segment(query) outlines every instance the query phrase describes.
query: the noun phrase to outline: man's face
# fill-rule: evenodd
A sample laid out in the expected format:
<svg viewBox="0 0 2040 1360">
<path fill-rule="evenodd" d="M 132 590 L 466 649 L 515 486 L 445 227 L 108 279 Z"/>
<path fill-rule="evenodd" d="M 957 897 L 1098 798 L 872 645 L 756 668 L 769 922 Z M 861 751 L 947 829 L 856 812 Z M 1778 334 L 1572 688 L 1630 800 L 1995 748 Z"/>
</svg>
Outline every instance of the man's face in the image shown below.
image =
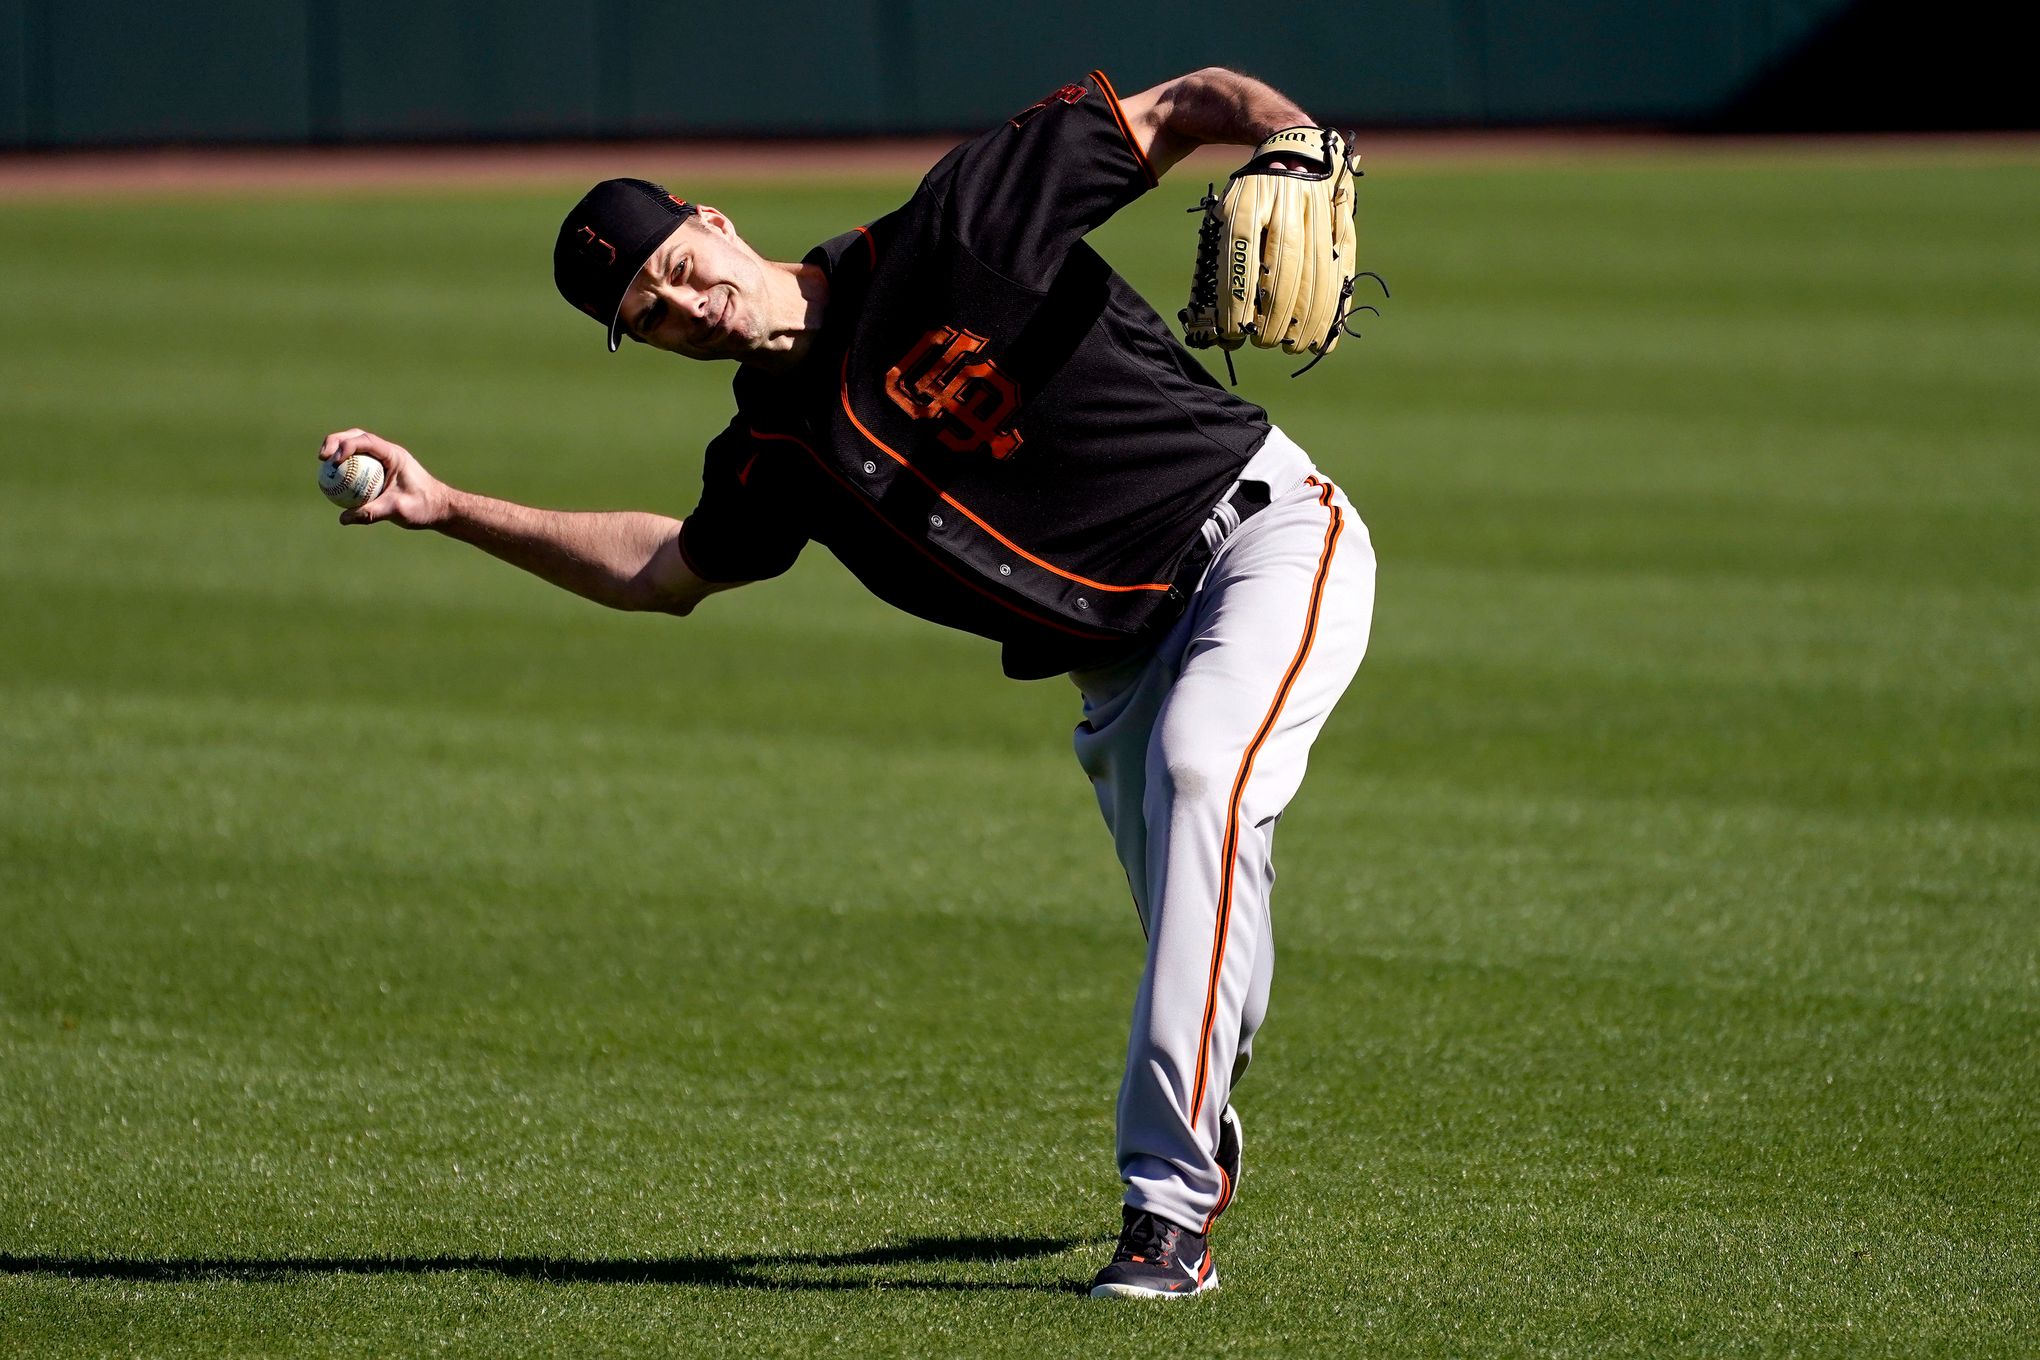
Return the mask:
<svg viewBox="0 0 2040 1360">
<path fill-rule="evenodd" d="M 640 342 L 692 358 L 741 360 L 761 352 L 769 338 L 765 262 L 739 238 L 725 216 L 708 207 L 681 225 L 648 259 L 626 293 L 622 309 L 625 333 Z"/>
</svg>

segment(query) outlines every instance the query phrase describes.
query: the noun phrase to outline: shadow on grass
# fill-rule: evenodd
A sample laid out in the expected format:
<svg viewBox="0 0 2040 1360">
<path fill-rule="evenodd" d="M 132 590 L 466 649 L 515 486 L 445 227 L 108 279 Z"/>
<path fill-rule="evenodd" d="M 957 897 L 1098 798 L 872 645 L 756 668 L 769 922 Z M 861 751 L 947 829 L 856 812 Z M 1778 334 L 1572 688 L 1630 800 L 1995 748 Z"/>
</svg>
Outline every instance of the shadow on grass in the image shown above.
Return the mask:
<svg viewBox="0 0 2040 1360">
<path fill-rule="evenodd" d="M 117 1259 L 0 1254 L 0 1275 L 49 1274 L 75 1278 L 170 1283 L 215 1280 L 263 1281 L 317 1274 L 416 1274 L 487 1272 L 510 1277 L 571 1283 L 684 1285 L 757 1290 L 882 1290 L 1080 1292 L 1086 1282 L 1074 1279 L 1051 1283 L 893 1274 L 889 1268 L 940 1263 L 984 1265 L 1056 1255 L 1079 1244 L 1075 1239 L 1032 1237 L 924 1237 L 890 1245 L 836 1253 L 739 1254 L 656 1260 L 601 1260 L 473 1256 L 309 1257 L 266 1260 L 230 1258 Z"/>
</svg>

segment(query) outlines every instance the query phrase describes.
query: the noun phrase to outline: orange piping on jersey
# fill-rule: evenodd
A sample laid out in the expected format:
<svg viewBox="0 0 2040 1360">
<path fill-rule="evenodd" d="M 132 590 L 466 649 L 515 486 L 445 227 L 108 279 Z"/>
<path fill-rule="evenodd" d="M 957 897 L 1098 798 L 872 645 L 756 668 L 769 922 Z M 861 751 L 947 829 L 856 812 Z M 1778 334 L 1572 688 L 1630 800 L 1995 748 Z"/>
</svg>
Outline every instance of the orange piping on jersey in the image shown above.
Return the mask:
<svg viewBox="0 0 2040 1360">
<path fill-rule="evenodd" d="M 867 227 L 860 225 L 855 228 L 862 238 L 869 255 L 871 267 L 875 269 L 877 264 L 877 250 L 873 236 Z"/>
<path fill-rule="evenodd" d="M 776 439 L 792 443 L 804 450 L 824 472 L 848 491 L 891 531 L 914 548 L 952 579 L 995 604 L 1037 625 L 1090 641 L 1111 640 L 1117 635 L 1100 631 L 1083 629 L 1023 608 L 997 595 L 975 580 L 953 568 L 923 543 L 908 534 L 888 518 L 806 442 L 794 436 L 752 428 L 747 432 L 754 438 L 762 440 Z"/>
<path fill-rule="evenodd" d="M 1106 98 L 1108 108 L 1119 127 L 1133 155 L 1151 187 L 1157 186 L 1160 181 L 1147 156 L 1142 150 L 1122 110 L 1119 99 L 1109 79 L 1102 70 L 1093 70 L 1090 75 Z"/>
<path fill-rule="evenodd" d="M 1114 593 L 1142 591 L 1166 592 L 1173 587 L 1169 583 L 1146 583 L 1134 585 L 1115 585 L 1099 582 L 1061 569 L 1012 542 L 962 503 L 943 490 L 928 476 L 870 431 L 856 415 L 849 399 L 846 355 L 844 359 L 841 403 L 847 415 L 864 438 L 920 480 L 942 500 L 1015 554 L 1055 575 L 1092 589 Z"/>
<path fill-rule="evenodd" d="M 1216 914 L 1206 1005 L 1203 1013 L 1190 1119 L 1194 1126 L 1200 1112 L 1208 1075 L 1210 1043 L 1229 922 L 1239 836 L 1240 807 L 1258 752 L 1268 737 L 1314 643 L 1324 590 L 1342 526 L 1341 510 L 1331 504 L 1332 485 L 1309 476 L 1309 484 L 1323 487 L 1318 503 L 1331 511 L 1299 647 L 1277 690 L 1267 714 L 1245 750 L 1230 795 L 1221 858 L 1221 885 Z"/>
</svg>

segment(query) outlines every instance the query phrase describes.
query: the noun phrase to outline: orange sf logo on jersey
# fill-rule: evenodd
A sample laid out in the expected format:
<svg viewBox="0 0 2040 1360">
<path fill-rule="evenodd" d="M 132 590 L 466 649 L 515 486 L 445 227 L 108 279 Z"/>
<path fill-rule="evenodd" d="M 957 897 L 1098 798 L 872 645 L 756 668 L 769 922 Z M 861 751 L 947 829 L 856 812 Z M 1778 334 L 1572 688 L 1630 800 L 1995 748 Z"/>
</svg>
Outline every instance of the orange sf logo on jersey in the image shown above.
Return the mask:
<svg viewBox="0 0 2040 1360">
<path fill-rule="evenodd" d="M 989 451 L 994 459 L 1008 458 L 1023 442 L 1021 434 L 1004 427 L 1021 402 L 1018 385 L 989 359 L 977 357 L 987 344 L 986 338 L 956 327 L 941 326 L 927 332 L 886 375 L 886 394 L 913 419 L 943 419 L 951 423 L 937 433 L 942 445 L 958 452 Z"/>
</svg>

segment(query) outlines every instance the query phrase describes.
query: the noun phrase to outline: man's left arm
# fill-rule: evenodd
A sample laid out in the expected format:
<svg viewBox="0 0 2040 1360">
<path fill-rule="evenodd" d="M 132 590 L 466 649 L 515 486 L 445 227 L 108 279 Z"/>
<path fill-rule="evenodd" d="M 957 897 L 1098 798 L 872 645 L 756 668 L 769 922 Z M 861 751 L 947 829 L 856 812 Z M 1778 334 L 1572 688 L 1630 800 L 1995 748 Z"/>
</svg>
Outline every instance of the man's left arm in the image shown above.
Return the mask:
<svg viewBox="0 0 2040 1360">
<path fill-rule="evenodd" d="M 1210 143 L 1255 146 L 1277 130 L 1314 124 L 1314 120 L 1289 98 L 1257 79 L 1220 67 L 1210 67 L 1169 80 L 1122 101 L 1121 107 L 1136 144 L 1159 177 L 1199 145 Z"/>
</svg>

